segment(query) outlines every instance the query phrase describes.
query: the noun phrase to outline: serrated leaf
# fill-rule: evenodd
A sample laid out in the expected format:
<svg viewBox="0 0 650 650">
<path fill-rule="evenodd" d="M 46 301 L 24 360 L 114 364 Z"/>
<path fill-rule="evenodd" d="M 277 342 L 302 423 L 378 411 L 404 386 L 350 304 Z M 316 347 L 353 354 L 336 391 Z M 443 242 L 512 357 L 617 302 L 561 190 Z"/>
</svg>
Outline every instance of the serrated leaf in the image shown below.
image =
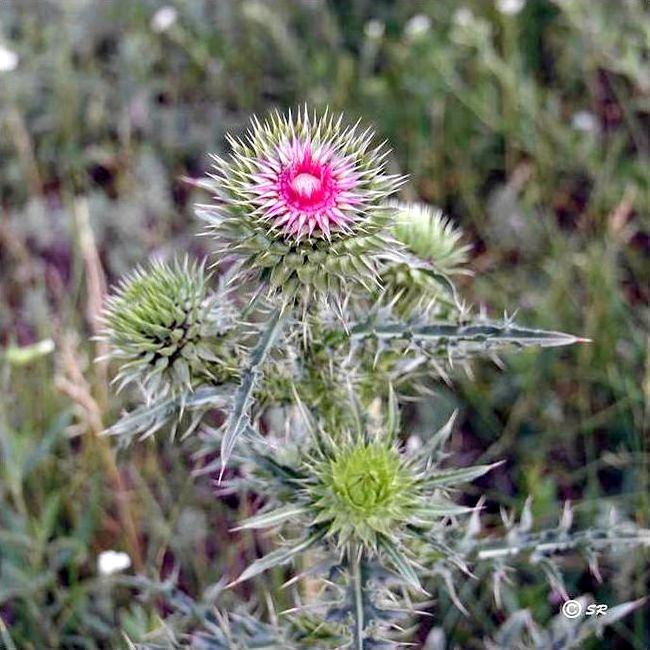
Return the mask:
<svg viewBox="0 0 650 650">
<path fill-rule="evenodd" d="M 285 547 L 274 550 L 263 557 L 257 560 L 247 567 L 237 580 L 230 583 L 228 587 L 234 586 L 276 566 L 282 565 L 287 562 L 296 555 L 306 550 L 325 536 L 325 530 L 319 530 L 292 547 L 287 548 Z"/>
<path fill-rule="evenodd" d="M 290 518 L 301 514 L 305 512 L 306 508 L 302 506 L 289 506 L 285 508 L 277 509 L 247 518 L 238 527 L 231 529 L 234 531 L 248 529 L 266 528 L 280 523 Z"/>
<path fill-rule="evenodd" d="M 378 541 L 379 547 L 383 550 L 390 562 L 399 574 L 414 589 L 424 592 L 417 575 L 413 567 L 406 556 L 402 553 L 396 545 L 384 535 L 380 535 Z"/>
<path fill-rule="evenodd" d="M 248 413 L 254 387 L 261 371 L 261 367 L 281 330 L 284 322 L 282 309 L 276 309 L 267 323 L 265 329 L 251 353 L 247 368 L 243 371 L 241 382 L 235 393 L 231 411 L 221 443 L 221 461 L 222 465 L 221 477 L 238 439 L 242 432 L 250 423 Z"/>
<path fill-rule="evenodd" d="M 522 349 L 530 346 L 553 347 L 568 345 L 586 340 L 562 332 L 525 328 L 514 325 L 508 321 L 500 322 L 481 322 L 467 325 L 443 323 L 433 323 L 421 325 L 414 325 L 394 320 L 380 322 L 369 321 L 355 325 L 351 329 L 351 339 L 374 338 L 381 340 L 402 340 L 417 343 L 422 349 L 442 355 L 452 350 L 459 356 L 467 357 L 482 354 L 492 354 L 501 349 L 510 347 Z"/>
</svg>

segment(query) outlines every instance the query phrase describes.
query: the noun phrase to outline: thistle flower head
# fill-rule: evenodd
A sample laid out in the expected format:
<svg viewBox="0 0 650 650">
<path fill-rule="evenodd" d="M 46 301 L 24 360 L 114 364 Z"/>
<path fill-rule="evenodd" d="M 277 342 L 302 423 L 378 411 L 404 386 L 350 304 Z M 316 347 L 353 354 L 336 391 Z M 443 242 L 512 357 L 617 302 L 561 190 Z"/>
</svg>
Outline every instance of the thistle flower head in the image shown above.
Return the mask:
<svg viewBox="0 0 650 650">
<path fill-rule="evenodd" d="M 417 504 L 417 483 L 407 462 L 393 445 L 381 440 L 370 442 L 357 441 L 332 450 L 332 454 L 313 464 L 316 478 L 308 490 L 318 522 L 327 522 L 329 535 L 336 536 L 338 545 L 351 541 L 360 542 L 376 548 L 376 535 L 381 534 L 388 535 L 393 527 L 401 525 L 410 517 L 412 507 Z"/>
<path fill-rule="evenodd" d="M 374 281 L 376 273 L 366 256 L 380 249 L 384 243 L 379 234 L 390 220 L 393 210 L 385 204 L 385 199 L 396 190 L 402 179 L 385 173 L 383 160 L 387 154 L 380 147 L 370 148 L 373 135 L 369 129 L 359 133 L 357 126 L 344 127 L 341 119 L 326 113 L 320 118 L 309 114 L 306 108 L 288 116 L 276 114 L 263 123 L 254 119 L 245 140 L 228 139 L 233 151 L 227 160 L 215 156 L 215 172 L 212 177 L 218 201 L 217 206 L 208 206 L 200 212 L 225 252 L 239 254 L 244 260 L 246 269 L 258 270 L 273 289 L 295 296 L 299 287 L 307 286 L 322 292 L 337 291 L 341 285 L 362 275 L 369 275 Z"/>
<path fill-rule="evenodd" d="M 228 354 L 220 358 L 214 347 L 215 338 L 223 334 L 228 325 L 229 318 L 223 307 L 215 304 L 209 297 L 208 276 L 203 265 L 190 262 L 186 259 L 169 264 L 157 261 L 147 268 L 139 267 L 119 283 L 115 293 L 108 298 L 104 315 L 105 329 L 103 337 L 110 346 L 109 356 L 119 361 L 122 367 L 114 380 L 122 386 L 131 382 L 139 384 L 147 396 L 173 394 L 189 389 L 203 378 L 211 377 L 214 381 L 219 364 L 227 363 Z"/>
<path fill-rule="evenodd" d="M 322 121 L 312 130 L 308 120 L 301 124 L 297 133 L 294 125 L 287 122 L 283 124 L 285 131 L 274 143 L 271 139 L 255 161 L 256 171 L 239 189 L 255 207 L 253 215 L 284 238 L 298 241 L 305 236 L 331 238 L 332 233 L 341 235 L 349 233 L 362 216 L 369 198 L 367 189 L 370 184 L 355 165 L 356 157 L 353 152 L 346 151 L 345 141 L 341 141 L 341 136 L 324 134 Z"/>
<path fill-rule="evenodd" d="M 252 473 L 251 485 L 274 485 L 272 501 L 278 508 L 271 508 L 243 522 L 240 528 L 263 528 L 289 521 L 299 524 L 306 532 L 306 537 L 289 551 L 276 551 L 250 565 L 238 580 L 245 580 L 319 541 L 329 548 L 349 557 L 384 558 L 413 588 L 421 588 L 414 569 L 414 556 L 429 544 L 435 546 L 434 534 L 451 517 L 472 511 L 451 501 L 446 497 L 448 489 L 483 475 L 493 467 L 485 465 L 453 470 L 441 469 L 436 462 L 445 456 L 440 449 L 451 431 L 451 421 L 416 452 L 403 450 L 397 441 L 397 407 L 392 396 L 387 422 L 383 425 L 369 427 L 355 404 L 352 408 L 356 425 L 353 430 L 338 430 L 335 436 L 328 435 L 308 417 L 305 423 L 317 441 L 313 449 L 299 452 L 286 466 L 282 460 L 261 453 L 256 464 L 263 474 Z M 289 456 L 293 453 L 288 448 L 284 453 Z"/>
<path fill-rule="evenodd" d="M 448 273 L 456 271 L 467 262 L 470 247 L 461 243 L 463 233 L 438 209 L 433 209 L 426 205 L 418 203 L 414 204 L 396 203 L 396 214 L 393 231 L 396 238 L 411 252 L 418 257 L 432 262 L 441 270 Z"/>
</svg>

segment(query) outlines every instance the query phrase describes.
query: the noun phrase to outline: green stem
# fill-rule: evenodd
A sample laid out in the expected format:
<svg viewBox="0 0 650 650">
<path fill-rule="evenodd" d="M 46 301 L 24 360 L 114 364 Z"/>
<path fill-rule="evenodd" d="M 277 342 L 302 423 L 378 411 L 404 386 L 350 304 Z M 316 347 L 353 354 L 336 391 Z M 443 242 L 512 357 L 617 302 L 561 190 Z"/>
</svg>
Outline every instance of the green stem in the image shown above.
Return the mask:
<svg viewBox="0 0 650 650">
<path fill-rule="evenodd" d="M 365 626 L 366 628 L 364 613 L 366 609 L 366 583 L 367 577 L 364 563 L 362 558 L 355 553 L 351 553 L 350 563 L 350 567 L 353 601 L 353 647 L 357 650 L 364 650 L 366 647 L 364 636 Z"/>
</svg>

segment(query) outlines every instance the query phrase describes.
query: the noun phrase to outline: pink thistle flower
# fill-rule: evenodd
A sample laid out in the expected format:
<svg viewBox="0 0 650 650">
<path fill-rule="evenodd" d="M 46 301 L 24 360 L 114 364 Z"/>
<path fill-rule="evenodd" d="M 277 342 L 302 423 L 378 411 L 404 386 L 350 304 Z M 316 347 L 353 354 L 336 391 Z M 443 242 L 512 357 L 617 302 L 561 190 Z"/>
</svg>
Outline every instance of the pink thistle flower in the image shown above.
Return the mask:
<svg viewBox="0 0 650 650">
<path fill-rule="evenodd" d="M 342 128 L 342 117 L 335 121 L 327 112 L 321 119 L 308 115 L 306 108 L 292 117 L 290 112 L 287 118 L 277 114 L 262 124 L 255 118 L 245 141 L 228 138 L 233 150 L 229 161 L 215 157 L 217 191 L 223 212 L 238 213 L 244 208 L 248 222 L 259 226 L 276 238 L 297 241 L 305 238 L 326 238 L 354 235 L 361 226 L 372 220 L 372 214 L 397 187 L 402 179 L 384 174 L 383 160 L 387 154 L 381 147 L 369 150 L 373 135 L 369 129 L 359 134 L 356 126 Z"/>
<path fill-rule="evenodd" d="M 237 254 L 244 259 L 243 267 L 249 270 L 257 268 L 274 290 L 295 294 L 299 287 L 307 285 L 320 292 L 332 293 L 351 281 L 368 286 L 376 282 L 375 264 L 372 258 L 387 243 L 382 237 L 396 210 L 387 204 L 387 199 L 403 181 L 403 177 L 385 173 L 384 160 L 388 153 L 382 145 L 372 148 L 373 132 L 369 129 L 360 132 L 358 125 L 342 127 L 342 116 L 336 119 L 326 112 L 321 118 L 309 114 L 306 108 L 285 116 L 276 113 L 263 123 L 254 118 L 244 140 L 227 137 L 232 151 L 227 159 L 214 156 L 215 168 L 210 185 L 216 192 L 217 205 L 200 206 L 200 215 L 208 222 L 210 231 L 222 245 L 221 252 Z"/>
<path fill-rule="evenodd" d="M 280 229 L 286 235 L 299 239 L 304 236 L 323 235 L 330 240 L 332 229 L 349 233 L 359 210 L 363 206 L 362 179 L 356 170 L 352 157 L 338 151 L 330 145 L 317 143 L 294 136 L 289 140 L 279 143 L 268 158 L 258 161 L 259 172 L 252 177 L 250 189 L 257 197 L 253 202 L 257 205 L 255 213 L 275 229 Z"/>
</svg>

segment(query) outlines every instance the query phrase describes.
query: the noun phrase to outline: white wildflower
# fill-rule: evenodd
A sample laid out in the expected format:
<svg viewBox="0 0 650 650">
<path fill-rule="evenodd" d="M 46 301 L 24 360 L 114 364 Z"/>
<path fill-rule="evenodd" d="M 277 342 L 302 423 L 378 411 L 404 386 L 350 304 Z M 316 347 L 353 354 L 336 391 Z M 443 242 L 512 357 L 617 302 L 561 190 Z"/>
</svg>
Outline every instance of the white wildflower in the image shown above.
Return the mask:
<svg viewBox="0 0 650 650">
<path fill-rule="evenodd" d="M 508 15 L 514 15 L 520 12 L 524 7 L 527 1 L 523 0 L 497 0 L 496 3 L 497 9 L 502 13 Z"/>
<path fill-rule="evenodd" d="M 173 7 L 169 6 L 165 6 L 156 11 L 151 20 L 151 29 L 158 34 L 166 31 L 176 22 L 178 15 L 177 10 Z"/>
<path fill-rule="evenodd" d="M 0 45 L 0 72 L 4 72 L 13 71 L 17 66 L 19 62 L 19 58 L 18 54 Z"/>
<path fill-rule="evenodd" d="M 463 7 L 458 8 L 454 14 L 453 19 L 456 25 L 462 28 L 466 28 L 470 26 L 474 20 L 474 16 L 471 10 L 467 7 L 463 6 Z"/>
<path fill-rule="evenodd" d="M 367 22 L 365 26 L 365 34 L 369 39 L 376 40 L 380 39 L 384 35 L 385 29 L 384 23 L 378 20 L 374 19 Z"/>
<path fill-rule="evenodd" d="M 598 121 L 596 116 L 592 112 L 586 111 L 578 111 L 571 117 L 571 125 L 573 129 L 584 132 L 595 132 L 598 128 Z"/>
<path fill-rule="evenodd" d="M 412 39 L 420 37 L 426 34 L 431 29 L 431 19 L 427 16 L 423 14 L 417 14 L 408 20 L 405 26 L 404 32 L 407 37 Z"/>
<path fill-rule="evenodd" d="M 127 553 L 108 550 L 99 554 L 97 564 L 99 574 L 106 576 L 128 569 L 131 565 L 131 558 Z"/>
</svg>

